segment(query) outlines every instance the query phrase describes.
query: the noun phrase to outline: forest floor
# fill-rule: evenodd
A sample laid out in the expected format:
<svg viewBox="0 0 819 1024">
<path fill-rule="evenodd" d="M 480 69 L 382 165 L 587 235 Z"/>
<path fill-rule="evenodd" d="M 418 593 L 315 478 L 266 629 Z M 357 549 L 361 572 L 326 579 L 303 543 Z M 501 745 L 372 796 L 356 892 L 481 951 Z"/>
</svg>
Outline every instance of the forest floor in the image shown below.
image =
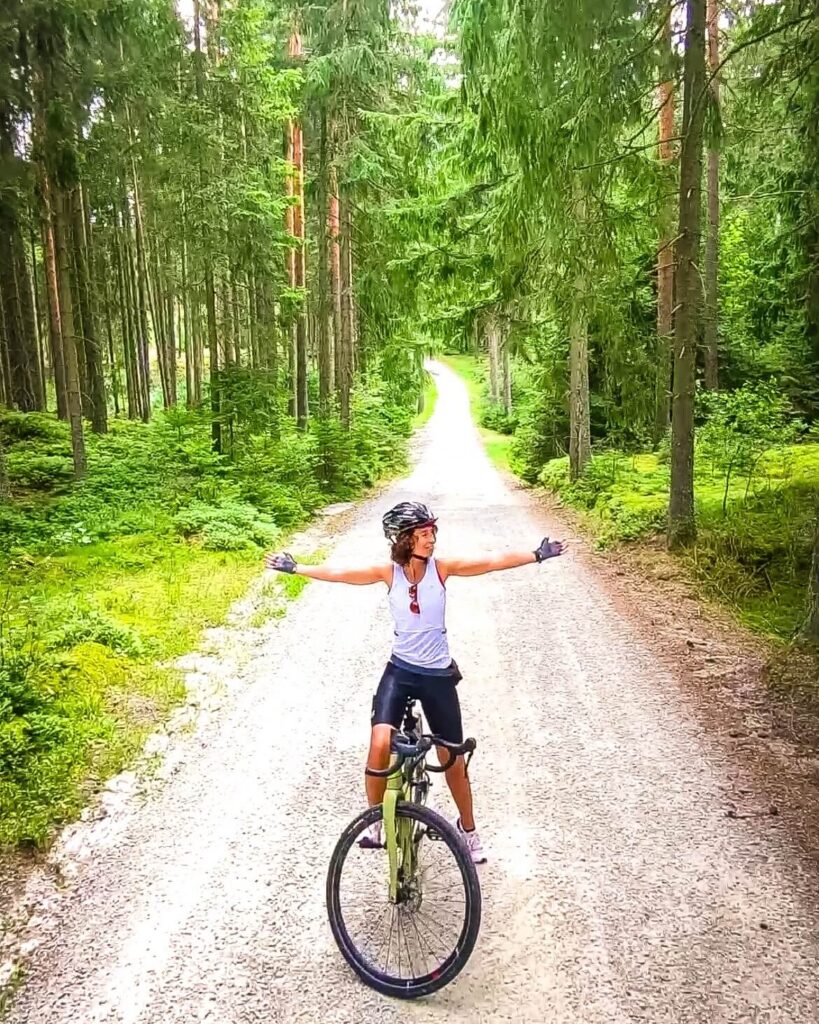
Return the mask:
<svg viewBox="0 0 819 1024">
<path fill-rule="evenodd" d="M 324 904 L 324 875 L 337 835 L 359 808 L 370 698 L 386 654 L 389 622 L 381 588 L 309 584 L 283 617 L 255 626 L 254 611 L 266 581 L 256 582 L 224 628 L 209 630 L 201 649 L 183 659 L 190 698 L 168 729 L 151 740 L 144 763 L 114 780 L 84 821 L 68 828 L 6 908 L 8 972 L 19 986 L 8 1015 L 11 1022 L 169 1024 L 184 1022 L 415 1021 L 693 1022 L 812 1022 L 819 1002 L 819 827 L 819 756 L 788 723 L 765 684 L 769 648 L 734 624 L 657 556 L 647 568 L 633 552 L 594 552 L 564 511 L 491 466 L 470 418 L 466 390 L 453 373 L 438 366 L 439 398 L 434 414 L 418 437 L 413 474 L 359 505 L 333 510 L 291 542 L 295 553 L 326 552 L 343 564 L 383 556 L 378 513 L 395 500 L 423 494 L 441 518 L 441 555 L 533 546 L 543 534 L 570 537 L 570 552 L 558 561 L 449 584 L 449 634 L 465 679 L 459 686 L 467 731 L 480 741 L 472 772 L 479 823 L 491 857 L 481 873 L 485 915 L 476 951 L 460 979 L 430 1000 L 410 1005 L 386 1001 L 355 981 L 332 944 Z M 442 786 L 435 785 L 432 804 L 452 812 Z"/>
</svg>

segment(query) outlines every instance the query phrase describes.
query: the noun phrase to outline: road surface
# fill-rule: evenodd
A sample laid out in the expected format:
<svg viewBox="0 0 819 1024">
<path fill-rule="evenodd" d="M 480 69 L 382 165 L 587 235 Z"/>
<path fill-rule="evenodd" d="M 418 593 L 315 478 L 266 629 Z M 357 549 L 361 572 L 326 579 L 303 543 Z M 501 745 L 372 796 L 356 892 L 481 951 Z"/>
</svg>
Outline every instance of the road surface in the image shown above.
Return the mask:
<svg viewBox="0 0 819 1024">
<path fill-rule="evenodd" d="M 484 900 L 483 927 L 474 956 L 454 985 L 413 1005 L 386 1000 L 357 982 L 333 946 L 324 906 L 324 876 L 335 838 L 360 805 L 371 696 L 388 652 L 390 629 L 383 588 L 311 584 L 276 625 L 243 630 L 240 660 L 203 659 L 214 679 L 224 674 L 226 698 L 181 744 L 174 772 L 115 827 L 52 907 L 9 1019 L 17 1024 L 219 1024 L 533 1021 L 554 1024 L 809 1022 L 819 1019 L 819 886 L 814 868 L 801 859 L 780 818 L 729 819 L 725 813 L 731 754 L 692 711 L 689 696 L 619 612 L 583 559 L 571 553 L 560 560 L 449 584 L 449 640 L 465 677 L 459 688 L 468 732 L 480 740 L 472 771 L 478 821 L 491 858 L 480 870 Z M 487 460 L 469 416 L 466 389 L 450 371 L 439 366 L 440 402 L 419 440 L 414 472 L 350 514 L 329 552 L 338 563 L 368 562 L 386 555 L 378 520 L 385 507 L 410 496 L 427 501 L 440 518 L 439 554 L 534 547 L 543 535 L 559 533 L 530 495 L 501 478 Z M 431 802 L 451 814 L 448 796 L 439 782 Z"/>
</svg>

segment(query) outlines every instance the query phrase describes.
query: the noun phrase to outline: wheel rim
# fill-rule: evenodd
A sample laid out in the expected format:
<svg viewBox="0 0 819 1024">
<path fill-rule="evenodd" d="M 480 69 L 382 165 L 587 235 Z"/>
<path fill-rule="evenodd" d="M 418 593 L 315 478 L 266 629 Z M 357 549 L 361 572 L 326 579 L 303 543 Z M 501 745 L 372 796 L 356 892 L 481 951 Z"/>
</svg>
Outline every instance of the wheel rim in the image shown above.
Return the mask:
<svg viewBox="0 0 819 1024">
<path fill-rule="evenodd" d="M 391 904 L 388 897 L 388 867 L 386 850 L 360 849 L 356 843 L 371 820 L 370 816 L 361 819 L 348 837 L 334 892 L 334 902 L 339 933 L 337 937 L 345 954 L 374 978 L 388 985 L 407 989 L 435 982 L 449 971 L 463 950 L 471 916 L 472 898 L 462 865 L 444 837 L 433 838 L 426 827 L 409 809 L 401 820 L 412 823 L 418 867 L 415 878 L 403 878 L 399 870 L 399 903 Z"/>
</svg>

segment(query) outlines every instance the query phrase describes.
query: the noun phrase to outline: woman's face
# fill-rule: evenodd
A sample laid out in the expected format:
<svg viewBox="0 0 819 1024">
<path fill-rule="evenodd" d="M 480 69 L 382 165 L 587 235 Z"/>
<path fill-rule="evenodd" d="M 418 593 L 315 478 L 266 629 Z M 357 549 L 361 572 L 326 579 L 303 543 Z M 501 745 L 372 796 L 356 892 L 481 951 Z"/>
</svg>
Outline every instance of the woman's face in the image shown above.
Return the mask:
<svg viewBox="0 0 819 1024">
<path fill-rule="evenodd" d="M 437 530 L 437 526 L 427 526 L 415 530 L 413 534 L 413 554 L 417 555 L 424 558 L 429 558 L 432 554 L 434 550 L 436 541 Z"/>
</svg>

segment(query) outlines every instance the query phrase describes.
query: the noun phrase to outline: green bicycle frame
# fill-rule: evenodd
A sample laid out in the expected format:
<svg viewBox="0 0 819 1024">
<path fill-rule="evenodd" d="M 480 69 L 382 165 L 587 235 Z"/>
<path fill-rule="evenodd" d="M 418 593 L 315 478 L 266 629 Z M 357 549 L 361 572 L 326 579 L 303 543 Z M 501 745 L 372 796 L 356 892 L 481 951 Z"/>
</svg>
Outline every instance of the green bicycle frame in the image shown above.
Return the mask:
<svg viewBox="0 0 819 1024">
<path fill-rule="evenodd" d="M 383 823 L 385 834 L 389 871 L 389 898 L 391 903 L 396 903 L 398 899 L 398 879 L 399 861 L 405 876 L 411 876 L 414 869 L 413 823 L 411 819 L 397 817 L 396 809 L 399 799 L 406 799 L 408 795 L 406 782 L 403 771 L 389 777 L 382 805 Z M 390 763 L 395 764 L 395 756 Z"/>
</svg>

